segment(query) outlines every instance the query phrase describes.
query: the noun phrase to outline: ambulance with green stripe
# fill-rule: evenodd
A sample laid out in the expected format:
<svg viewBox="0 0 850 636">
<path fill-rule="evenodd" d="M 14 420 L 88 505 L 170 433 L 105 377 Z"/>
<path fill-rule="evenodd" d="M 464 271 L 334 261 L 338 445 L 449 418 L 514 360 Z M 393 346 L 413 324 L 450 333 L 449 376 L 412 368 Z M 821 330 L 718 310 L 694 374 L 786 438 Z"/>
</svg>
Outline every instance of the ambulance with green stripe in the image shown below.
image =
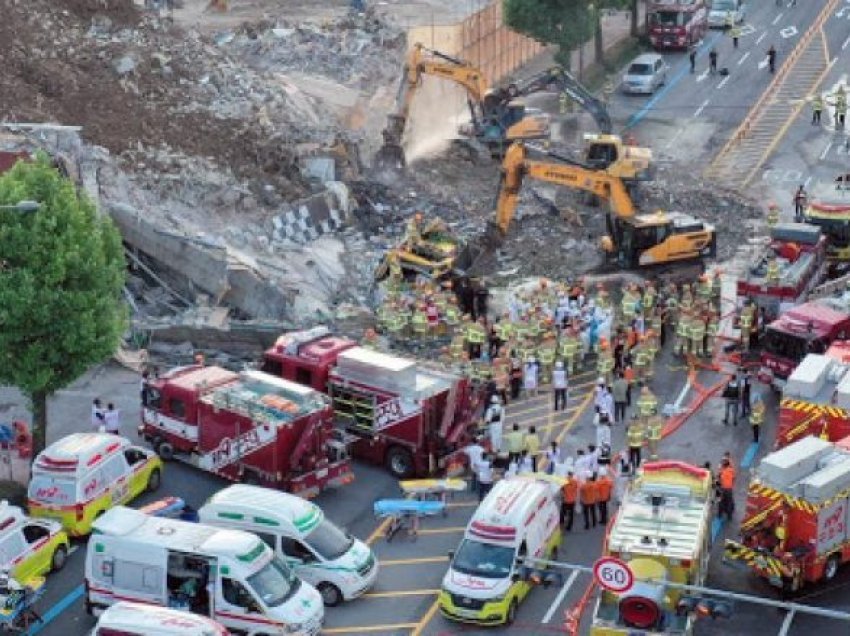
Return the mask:
<svg viewBox="0 0 850 636">
<path fill-rule="evenodd" d="M 85 606 L 88 614 L 97 614 L 122 600 L 177 609 L 209 617 L 233 632 L 245 636 L 315 636 L 320 632 L 324 614 L 321 596 L 312 586 L 300 580 L 288 566 L 261 540 L 251 533 L 145 514 L 141 511 L 119 506 L 110 510 L 96 520 L 87 547 L 85 567 Z"/>
<path fill-rule="evenodd" d="M 377 561 L 368 546 L 340 529 L 327 519 L 319 507 L 299 497 L 279 491 L 251 485 L 236 484 L 224 489 L 212 496 L 198 512 L 201 523 L 252 532 L 265 541 L 275 552 L 286 560 L 298 576 L 318 589 L 326 605 L 331 606 L 359 597 L 374 584 L 378 573 Z"/>
<path fill-rule="evenodd" d="M 153 451 L 132 445 L 126 438 L 108 433 L 75 433 L 58 440 L 38 455 L 34 463 L 28 491 L 28 508 L 31 516 L 51 518 L 60 522 L 70 536 L 83 536 L 89 534 L 93 521 L 113 506 L 129 502 L 144 492 L 157 490 L 161 482 L 162 462 Z"/>
<path fill-rule="evenodd" d="M 456 551 L 452 554 L 449 569 L 444 578 L 438 599 L 439 607 L 443 615 L 453 620 L 484 625 L 512 624 L 518 607 L 533 586 L 523 572 L 534 565 L 534 558 L 554 560 L 562 539 L 559 522 L 560 500 L 560 487 L 551 481 L 522 476 L 508 478 L 497 482 L 475 512 Z"/>
</svg>

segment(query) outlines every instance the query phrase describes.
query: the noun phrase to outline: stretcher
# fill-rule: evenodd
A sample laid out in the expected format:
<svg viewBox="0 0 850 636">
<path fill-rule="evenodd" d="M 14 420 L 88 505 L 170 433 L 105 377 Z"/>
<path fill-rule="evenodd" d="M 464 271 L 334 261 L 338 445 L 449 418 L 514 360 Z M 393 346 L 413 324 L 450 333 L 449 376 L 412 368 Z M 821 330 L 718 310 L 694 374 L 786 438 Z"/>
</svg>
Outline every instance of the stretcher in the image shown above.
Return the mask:
<svg viewBox="0 0 850 636">
<path fill-rule="evenodd" d="M 413 499 L 385 499 L 374 502 L 374 513 L 377 517 L 390 520 L 389 526 L 385 532 L 385 536 L 388 542 L 402 529 L 406 530 L 409 536 L 415 539 L 419 529 L 419 522 L 422 517 L 434 516 L 444 513 L 446 508 L 445 502 L 432 500 L 424 501 Z"/>
<path fill-rule="evenodd" d="M 193 508 L 187 505 L 183 499 L 179 497 L 169 496 L 146 505 L 138 509 L 147 515 L 181 520 L 185 521 L 198 522 L 198 514 Z"/>
<path fill-rule="evenodd" d="M 31 627 L 37 623 L 43 622 L 41 617 L 34 609 L 35 603 L 43 596 L 45 589 L 45 577 L 34 577 L 26 582 L 22 589 L 10 591 L 7 595 L 0 594 L 0 632 L 9 633 L 28 633 Z"/>
<path fill-rule="evenodd" d="M 405 497 L 419 501 L 438 501 L 446 505 L 448 500 L 453 493 L 466 491 L 467 485 L 463 479 L 455 478 L 447 478 L 445 479 L 421 479 L 400 481 L 400 487 Z M 446 513 L 445 508 L 443 513 Z"/>
</svg>

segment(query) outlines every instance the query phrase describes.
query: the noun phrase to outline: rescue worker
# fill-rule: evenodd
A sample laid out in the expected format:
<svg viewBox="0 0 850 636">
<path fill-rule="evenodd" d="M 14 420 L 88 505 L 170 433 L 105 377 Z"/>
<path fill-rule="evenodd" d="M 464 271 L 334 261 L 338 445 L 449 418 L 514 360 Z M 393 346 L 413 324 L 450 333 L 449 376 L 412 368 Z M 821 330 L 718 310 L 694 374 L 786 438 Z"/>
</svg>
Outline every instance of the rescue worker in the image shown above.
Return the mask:
<svg viewBox="0 0 850 636">
<path fill-rule="evenodd" d="M 706 336 L 705 345 L 706 355 L 713 358 L 715 343 L 719 329 L 719 323 L 717 313 L 713 311 L 710 316 L 706 329 Z"/>
<path fill-rule="evenodd" d="M 741 311 L 740 320 L 739 318 L 740 327 L 741 347 L 744 352 L 748 351 L 750 346 L 750 342 L 753 324 L 754 307 L 748 299 Z"/>
<path fill-rule="evenodd" d="M 704 356 L 705 354 L 703 349 L 706 330 L 705 322 L 701 316 L 697 315 L 692 318 L 688 328 L 691 345 L 691 352 L 697 356 Z"/>
<path fill-rule="evenodd" d="M 549 384 L 551 381 L 553 369 L 557 355 L 557 341 L 554 332 L 546 335 L 539 348 L 539 356 L 541 368 L 541 384 Z"/>
<path fill-rule="evenodd" d="M 575 510 L 575 505 L 578 498 L 579 484 L 572 471 L 568 471 L 566 478 L 561 488 L 562 492 L 561 517 L 561 523 L 565 531 L 571 531 L 573 523 Z"/>
<path fill-rule="evenodd" d="M 798 188 L 793 197 L 793 201 L 795 208 L 795 222 L 800 222 L 803 218 L 808 196 L 804 188 L 804 185 L 801 184 Z"/>
<path fill-rule="evenodd" d="M 532 472 L 537 472 L 538 460 L 540 449 L 540 439 L 536 431 L 536 427 L 531 425 L 523 440 L 523 449 L 531 460 Z"/>
<path fill-rule="evenodd" d="M 482 348 L 487 338 L 487 333 L 482 320 L 474 321 L 470 317 L 465 323 L 464 333 L 469 353 L 471 359 L 480 359 L 482 352 Z"/>
<path fill-rule="evenodd" d="M 657 413 L 657 399 L 651 391 L 648 386 L 644 385 L 641 389 L 637 402 L 638 416 L 645 422 L 651 416 Z"/>
<path fill-rule="evenodd" d="M 629 451 L 629 462 L 633 475 L 641 464 L 641 452 L 645 437 L 644 429 L 640 421 L 635 414 L 627 430 L 627 443 Z"/>
<path fill-rule="evenodd" d="M 753 438 L 753 443 L 759 443 L 760 437 L 760 430 L 764 421 L 765 411 L 765 406 L 761 397 L 757 395 L 751 410 L 749 419 L 752 430 Z"/>
<path fill-rule="evenodd" d="M 766 220 L 769 228 L 773 228 L 779 221 L 779 207 L 773 202 L 768 203 L 768 211 L 766 216 Z"/>
<path fill-rule="evenodd" d="M 605 383 L 609 384 L 611 380 L 611 374 L 614 368 L 614 361 L 613 354 L 607 340 L 601 338 L 600 345 L 600 349 L 599 358 L 597 362 L 597 371 L 600 377 L 603 378 Z"/>
<path fill-rule="evenodd" d="M 420 305 L 412 312 L 411 319 L 411 326 L 414 337 L 420 341 L 424 340 L 429 330 L 428 317 L 426 312 L 426 308 L 424 305 Z"/>
<path fill-rule="evenodd" d="M 558 360 L 554 368 L 552 382 L 554 393 L 554 410 L 557 411 L 566 409 L 568 400 L 568 377 L 562 361 Z"/>
<path fill-rule="evenodd" d="M 741 31 L 740 27 L 734 24 L 734 18 L 732 19 L 733 23 L 730 28 L 729 33 L 733 43 L 733 49 L 738 49 L 739 39 L 741 35 Z"/>
<path fill-rule="evenodd" d="M 580 342 L 573 329 L 569 329 L 566 334 L 562 342 L 561 349 L 561 355 L 566 361 L 567 368 L 569 375 L 573 375 L 575 372 L 575 366 L 576 360 L 580 347 Z"/>
<path fill-rule="evenodd" d="M 513 423 L 511 431 L 505 437 L 506 444 L 509 456 L 509 461 L 518 461 L 524 446 L 524 437 L 517 423 Z"/>
<path fill-rule="evenodd" d="M 656 414 L 649 417 L 646 428 L 646 437 L 651 460 L 655 460 L 658 459 L 658 449 L 662 436 L 664 424 L 663 418 L 659 415 Z"/>
<path fill-rule="evenodd" d="M 505 411 L 498 396 L 494 394 L 491 398 L 491 403 L 488 407 L 484 417 L 487 427 L 491 451 L 498 456 L 501 453 L 503 444 L 503 431 Z"/>
<path fill-rule="evenodd" d="M 812 102 L 812 125 L 820 125 L 821 121 L 821 117 L 823 109 L 823 99 L 820 92 L 813 97 Z"/>
<path fill-rule="evenodd" d="M 597 480 L 597 475 L 594 471 L 590 477 L 582 482 L 579 489 L 579 493 L 585 525 L 585 530 L 590 529 L 591 525 L 595 528 L 597 524 L 597 507 L 598 499 Z"/>
<path fill-rule="evenodd" d="M 735 470 L 728 458 L 723 458 L 718 478 L 720 490 L 719 517 L 722 518 L 725 514 L 730 522 L 734 513 L 734 484 L 736 476 Z"/>
<path fill-rule="evenodd" d="M 600 525 L 606 525 L 608 521 L 608 506 L 612 496 L 614 483 L 608 472 L 607 467 L 600 467 L 599 472 L 599 476 L 597 480 L 597 503 L 599 515 L 599 521 Z"/>
<path fill-rule="evenodd" d="M 679 356 L 686 356 L 689 352 L 690 333 L 689 328 L 689 314 L 683 311 L 682 311 L 679 316 L 676 326 L 676 338 L 675 342 L 674 353 Z"/>
<path fill-rule="evenodd" d="M 650 362 L 649 354 L 645 345 L 644 342 L 640 342 L 635 346 L 633 347 L 631 351 L 636 379 L 640 382 L 646 382 L 648 378 L 648 370 Z"/>
</svg>

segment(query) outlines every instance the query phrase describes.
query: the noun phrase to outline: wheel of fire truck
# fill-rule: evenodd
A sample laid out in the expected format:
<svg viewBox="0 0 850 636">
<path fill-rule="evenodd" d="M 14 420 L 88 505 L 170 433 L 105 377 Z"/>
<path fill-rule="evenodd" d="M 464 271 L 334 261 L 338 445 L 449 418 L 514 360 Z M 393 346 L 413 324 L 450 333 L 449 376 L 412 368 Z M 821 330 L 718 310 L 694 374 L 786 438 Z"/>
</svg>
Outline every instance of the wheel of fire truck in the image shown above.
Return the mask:
<svg viewBox="0 0 850 636">
<path fill-rule="evenodd" d="M 150 474 L 146 487 L 147 492 L 154 492 L 159 489 L 161 482 L 161 474 L 158 469 L 154 469 Z"/>
<path fill-rule="evenodd" d="M 171 461 L 174 457 L 174 448 L 169 442 L 161 441 L 156 450 L 158 454 L 163 461 Z"/>
<path fill-rule="evenodd" d="M 832 554 L 827 560 L 823 572 L 823 581 L 830 581 L 834 579 L 838 571 L 840 564 L 840 558 L 838 554 Z"/>
<path fill-rule="evenodd" d="M 341 591 L 337 587 L 332 584 L 327 582 L 324 582 L 316 586 L 321 595 L 325 606 L 330 607 L 334 607 L 338 605 L 342 602 L 343 598 Z"/>
<path fill-rule="evenodd" d="M 511 602 L 508 609 L 505 620 L 505 625 L 512 625 L 515 621 L 517 609 L 517 602 L 514 598 Z"/>
<path fill-rule="evenodd" d="M 413 476 L 414 472 L 414 462 L 411 453 L 407 450 L 401 447 L 393 446 L 387 452 L 385 459 L 385 464 L 387 468 L 393 476 L 399 479 L 405 479 Z"/>
</svg>

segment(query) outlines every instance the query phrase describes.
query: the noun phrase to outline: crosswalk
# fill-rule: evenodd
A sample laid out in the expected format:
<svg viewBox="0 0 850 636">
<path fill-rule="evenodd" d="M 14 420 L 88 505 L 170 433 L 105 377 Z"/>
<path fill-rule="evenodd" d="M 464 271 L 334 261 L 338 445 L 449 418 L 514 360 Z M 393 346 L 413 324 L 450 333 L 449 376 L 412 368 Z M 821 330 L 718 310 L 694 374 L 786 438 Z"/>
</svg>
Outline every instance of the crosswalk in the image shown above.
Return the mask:
<svg viewBox="0 0 850 636">
<path fill-rule="evenodd" d="M 826 37 L 822 27 L 825 19 L 831 15 L 839 0 L 830 0 L 812 26 L 801 38 L 797 46 L 782 65 L 773 81 L 742 123 L 706 170 L 706 176 L 719 181 L 732 188 L 742 188 L 750 183 L 773 151 L 807 102 L 801 98 L 813 93 L 831 68 Z"/>
</svg>

